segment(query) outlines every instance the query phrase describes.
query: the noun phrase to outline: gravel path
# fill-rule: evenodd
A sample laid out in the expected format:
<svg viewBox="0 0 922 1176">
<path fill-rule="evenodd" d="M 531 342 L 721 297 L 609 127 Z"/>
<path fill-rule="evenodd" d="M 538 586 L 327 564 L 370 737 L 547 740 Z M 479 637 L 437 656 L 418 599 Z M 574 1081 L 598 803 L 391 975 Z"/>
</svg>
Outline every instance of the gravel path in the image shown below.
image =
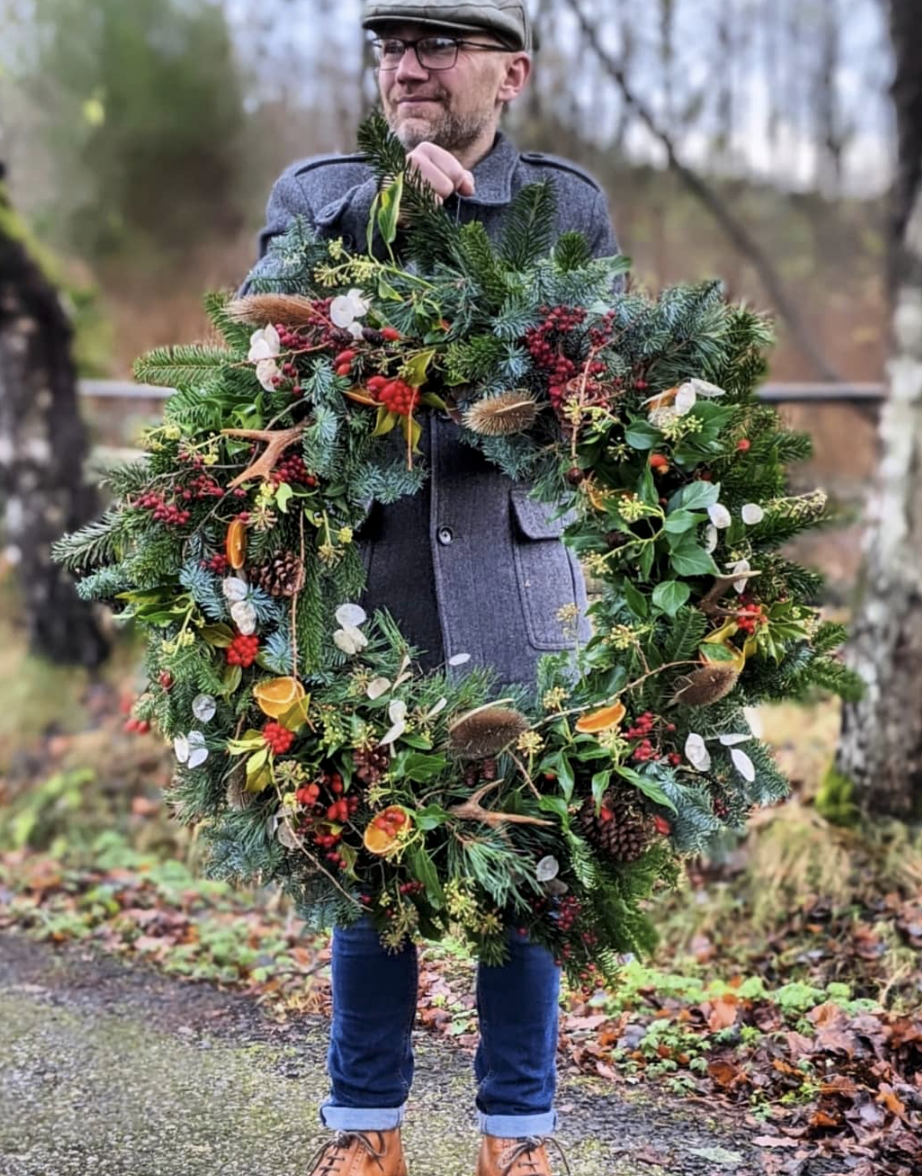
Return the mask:
<svg viewBox="0 0 922 1176">
<path fill-rule="evenodd" d="M 321 1017 L 300 1017 L 284 1026 L 267 1021 L 251 998 L 163 975 L 146 965 L 132 965 L 79 944 L 56 946 L 15 934 L 0 934 L 0 1176 L 306 1176 L 313 1149 L 326 1137 L 315 1108 L 326 1091 L 324 1067 L 328 1023 Z M 624 1092 L 599 1079 L 565 1078 L 560 1085 L 561 1139 L 568 1151 L 574 1176 L 758 1176 L 765 1171 L 759 1149 L 746 1142 L 755 1132 L 721 1108 L 712 1111 L 700 1102 L 666 1101 L 647 1090 Z M 470 1056 L 421 1030 L 415 1036 L 417 1071 L 405 1129 L 411 1176 L 473 1176 L 477 1141 Z"/>
</svg>

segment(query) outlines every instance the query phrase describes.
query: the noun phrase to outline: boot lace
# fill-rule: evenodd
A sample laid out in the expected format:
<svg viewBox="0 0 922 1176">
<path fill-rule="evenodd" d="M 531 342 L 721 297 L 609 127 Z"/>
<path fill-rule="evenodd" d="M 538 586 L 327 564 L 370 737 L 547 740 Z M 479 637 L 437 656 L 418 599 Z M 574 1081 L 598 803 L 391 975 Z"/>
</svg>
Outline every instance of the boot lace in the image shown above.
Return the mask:
<svg viewBox="0 0 922 1176">
<path fill-rule="evenodd" d="M 567 1156 L 561 1143 L 552 1135 L 542 1137 L 525 1137 L 515 1140 L 499 1155 L 498 1160 L 501 1176 L 533 1176 L 541 1171 L 532 1154 L 546 1144 L 553 1144 L 560 1154 L 567 1176 L 572 1176 Z"/>
<path fill-rule="evenodd" d="M 380 1150 L 376 1149 L 364 1132 L 357 1130 L 338 1131 L 334 1137 L 321 1145 L 311 1160 L 312 1166 L 310 1176 L 337 1176 L 346 1160 L 348 1152 L 354 1141 L 358 1141 L 371 1158 L 375 1160 L 379 1168 L 383 1171 L 382 1160 L 386 1153 L 383 1143 Z"/>
</svg>

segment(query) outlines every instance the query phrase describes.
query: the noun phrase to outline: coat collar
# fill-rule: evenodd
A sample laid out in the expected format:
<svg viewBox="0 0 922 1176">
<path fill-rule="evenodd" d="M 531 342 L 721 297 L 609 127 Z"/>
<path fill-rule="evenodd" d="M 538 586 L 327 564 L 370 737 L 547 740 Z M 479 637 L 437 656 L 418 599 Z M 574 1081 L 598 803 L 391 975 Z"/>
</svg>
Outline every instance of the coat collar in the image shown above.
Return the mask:
<svg viewBox="0 0 922 1176">
<path fill-rule="evenodd" d="M 484 205 L 503 205 L 509 203 L 512 197 L 512 184 L 513 174 L 519 158 L 519 152 L 504 131 L 498 129 L 491 150 L 471 168 L 475 183 L 475 193 L 468 197 L 463 197 L 464 201 Z"/>
</svg>

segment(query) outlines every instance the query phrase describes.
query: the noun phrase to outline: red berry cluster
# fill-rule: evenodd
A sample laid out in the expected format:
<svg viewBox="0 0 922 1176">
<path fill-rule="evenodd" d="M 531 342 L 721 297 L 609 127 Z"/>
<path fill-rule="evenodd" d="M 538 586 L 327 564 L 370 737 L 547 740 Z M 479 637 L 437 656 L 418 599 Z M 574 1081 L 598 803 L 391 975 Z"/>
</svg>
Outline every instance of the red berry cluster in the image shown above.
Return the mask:
<svg viewBox="0 0 922 1176">
<path fill-rule="evenodd" d="M 638 762 L 659 761 L 665 758 L 671 765 L 676 766 L 681 762 L 681 756 L 674 752 L 665 756 L 660 752 L 656 750 L 650 737 L 657 721 L 657 716 L 652 712 L 643 712 L 635 721 L 633 725 L 624 731 L 625 738 L 640 740 L 631 753 L 631 758 Z M 674 733 L 676 729 L 675 723 L 664 723 L 664 730 L 668 733 Z"/>
<path fill-rule="evenodd" d="M 754 602 L 750 597 L 737 613 L 735 618 L 740 630 L 750 635 L 755 633 L 757 629 L 769 623 L 769 619 L 767 615 L 763 604 Z"/>
<path fill-rule="evenodd" d="M 194 477 L 187 485 L 177 492 L 178 496 L 187 501 L 205 499 L 211 497 L 219 498 L 224 496 L 225 490 L 209 474 L 203 472 Z"/>
<path fill-rule="evenodd" d="M 407 821 L 407 815 L 402 811 L 398 809 L 393 809 L 377 814 L 373 819 L 372 824 L 376 827 L 387 831 L 392 834 L 396 834 Z"/>
<path fill-rule="evenodd" d="M 400 378 L 387 380 L 383 377 L 372 377 L 368 382 L 368 387 L 388 409 L 401 415 L 408 416 L 416 406 L 419 396 L 419 391 Z"/>
<path fill-rule="evenodd" d="M 263 738 L 275 755 L 282 755 L 289 751 L 294 739 L 294 733 L 276 721 L 270 721 L 264 725 L 262 730 Z"/>
<path fill-rule="evenodd" d="M 227 648 L 226 653 L 226 660 L 231 665 L 238 665 L 244 668 L 251 666 L 257 657 L 259 648 L 259 638 L 255 635 L 237 634 Z"/>
<path fill-rule="evenodd" d="M 322 770 L 318 779 L 300 787 L 295 794 L 296 801 L 308 809 L 302 828 L 304 832 L 310 832 L 313 827 L 313 843 L 328 851 L 324 856 L 334 865 L 344 869 L 346 860 L 332 848 L 342 839 L 342 831 L 333 832 L 328 822 L 345 824 L 358 808 L 360 801 L 357 795 L 344 796 L 344 785 L 341 773 L 334 771 Z M 326 801 L 321 797 L 324 789 L 336 797 L 332 802 Z"/>
<path fill-rule="evenodd" d="M 333 363 L 335 372 L 337 376 L 350 376 L 353 362 L 356 358 L 357 352 L 352 349 L 347 349 L 338 353 L 334 358 Z"/>
<path fill-rule="evenodd" d="M 600 323 L 589 329 L 589 342 L 594 349 L 601 348 L 611 341 L 613 330 L 615 316 L 616 314 L 615 310 L 609 310 L 603 317 Z"/>
<path fill-rule="evenodd" d="M 395 342 L 400 340 L 402 336 L 398 330 L 390 326 L 386 326 L 381 329 L 380 333 L 384 340 L 388 342 Z"/>
<path fill-rule="evenodd" d="M 210 557 L 201 561 L 201 566 L 206 569 L 220 575 L 226 574 L 229 569 L 229 562 L 226 555 L 222 553 L 216 553 Z"/>
<path fill-rule="evenodd" d="M 585 308 L 560 306 L 553 307 L 541 306 L 538 312 L 545 317 L 539 325 L 526 331 L 525 341 L 529 351 L 537 366 L 548 373 L 549 385 L 548 390 L 551 403 L 555 409 L 559 407 L 568 381 L 572 379 L 577 370 L 575 362 L 563 353 L 562 349 L 566 342 L 566 337 L 584 324 L 587 312 Z M 589 374 L 594 375 L 604 370 L 604 365 L 596 361 L 590 365 Z"/>
<path fill-rule="evenodd" d="M 410 896 L 422 892 L 425 888 L 424 883 L 415 880 L 402 883 L 399 887 L 399 894 Z"/>
<path fill-rule="evenodd" d="M 317 478 L 309 472 L 300 453 L 294 453 L 282 457 L 271 474 L 271 480 L 276 486 L 282 483 L 299 483 L 313 486 L 317 485 Z"/>
<path fill-rule="evenodd" d="M 145 734 L 150 732 L 151 728 L 150 722 L 146 720 L 141 720 L 135 717 L 131 717 L 124 723 L 124 730 L 139 734 Z"/>
<path fill-rule="evenodd" d="M 162 495 L 154 491 L 150 491 L 143 494 L 135 501 L 134 505 L 151 511 L 154 519 L 168 526 L 183 526 L 189 521 L 191 514 L 188 509 L 181 508 L 173 502 L 167 502 Z"/>
</svg>

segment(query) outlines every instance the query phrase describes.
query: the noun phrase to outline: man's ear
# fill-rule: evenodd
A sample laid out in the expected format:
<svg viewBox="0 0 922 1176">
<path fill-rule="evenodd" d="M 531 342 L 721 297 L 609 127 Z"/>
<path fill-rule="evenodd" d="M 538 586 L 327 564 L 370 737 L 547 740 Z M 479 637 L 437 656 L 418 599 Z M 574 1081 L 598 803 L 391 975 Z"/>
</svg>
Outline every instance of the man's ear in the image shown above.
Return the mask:
<svg viewBox="0 0 922 1176">
<path fill-rule="evenodd" d="M 530 56 L 526 53 L 517 53 L 507 62 L 505 74 L 497 93 L 497 101 L 504 103 L 510 102 L 522 91 L 531 73 L 532 62 Z"/>
</svg>

